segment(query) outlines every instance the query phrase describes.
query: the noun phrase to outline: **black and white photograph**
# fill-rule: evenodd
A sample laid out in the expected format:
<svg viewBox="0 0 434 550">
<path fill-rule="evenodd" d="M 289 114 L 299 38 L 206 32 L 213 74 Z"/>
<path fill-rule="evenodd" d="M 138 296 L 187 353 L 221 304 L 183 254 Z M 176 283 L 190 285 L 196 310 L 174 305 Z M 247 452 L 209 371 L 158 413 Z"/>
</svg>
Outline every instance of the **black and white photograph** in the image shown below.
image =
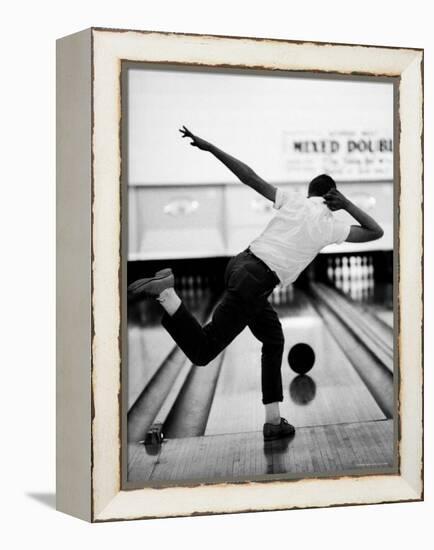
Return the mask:
<svg viewBox="0 0 434 550">
<path fill-rule="evenodd" d="M 166 484 L 393 473 L 397 472 L 397 380 L 394 374 L 396 351 L 394 332 L 396 191 L 394 143 L 396 90 L 392 79 L 338 76 L 127 63 L 122 68 L 122 149 L 124 297 L 123 388 L 124 444 L 127 449 L 124 474 L 129 485 Z"/>
<path fill-rule="evenodd" d="M 37 2 L 23 1 L 2 5 L 5 84 L 2 88 L 3 184 L 3 293 L 2 462 L 3 480 L 2 547 L 38 550 L 147 547 L 209 550 L 295 548 L 305 550 L 407 550 L 432 539 L 434 429 L 433 364 L 434 268 L 434 192 L 433 149 L 434 41 L 428 2 L 343 4 L 340 0 L 200 3 L 195 0 Z"/>
</svg>

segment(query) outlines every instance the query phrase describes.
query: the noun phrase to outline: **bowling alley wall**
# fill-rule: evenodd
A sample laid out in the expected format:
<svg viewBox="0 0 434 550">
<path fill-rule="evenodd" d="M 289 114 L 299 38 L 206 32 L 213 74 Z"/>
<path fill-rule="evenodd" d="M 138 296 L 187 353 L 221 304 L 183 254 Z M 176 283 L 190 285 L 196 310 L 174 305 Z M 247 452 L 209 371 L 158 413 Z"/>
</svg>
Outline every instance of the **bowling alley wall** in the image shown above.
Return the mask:
<svg viewBox="0 0 434 550">
<path fill-rule="evenodd" d="M 224 257 L 236 254 L 263 228 L 272 214 L 271 204 L 241 183 L 220 163 L 208 153 L 197 150 L 181 139 L 178 129 L 184 124 L 195 133 L 250 165 L 261 177 L 273 184 L 306 192 L 307 182 L 323 171 L 334 177 L 342 191 L 382 222 L 385 234 L 381 240 L 362 245 L 345 245 L 345 251 L 392 250 L 393 243 L 393 85 L 382 82 L 301 78 L 260 74 L 137 68 L 128 70 L 128 189 L 129 211 L 128 258 L 133 261 L 163 259 Z M 338 252 L 332 246 L 327 252 Z"/>
<path fill-rule="evenodd" d="M 379 80 L 289 76 L 281 73 L 170 68 L 142 64 L 130 66 L 125 84 L 127 121 L 125 130 L 128 215 L 127 261 L 129 282 L 163 267 L 173 267 L 179 289 L 187 289 L 191 294 L 209 289 L 218 294 L 221 289 L 223 272 L 229 258 L 246 248 L 265 226 L 273 214 L 272 204 L 241 183 L 210 154 L 190 146 L 188 140 L 182 139 L 178 129 L 185 125 L 194 133 L 246 163 L 269 183 L 306 194 L 308 181 L 320 173 L 328 173 L 335 179 L 341 191 L 378 221 L 385 231 L 382 239 L 368 243 L 346 243 L 328 246 L 300 278 L 301 284 L 313 279 L 326 282 L 357 300 L 368 300 L 375 294 L 377 281 L 393 303 L 393 251 L 394 187 L 393 183 L 394 91 L 393 84 Z M 335 216 L 350 221 L 347 213 L 339 212 Z M 131 402 L 141 389 L 136 387 L 132 392 Z"/>
</svg>

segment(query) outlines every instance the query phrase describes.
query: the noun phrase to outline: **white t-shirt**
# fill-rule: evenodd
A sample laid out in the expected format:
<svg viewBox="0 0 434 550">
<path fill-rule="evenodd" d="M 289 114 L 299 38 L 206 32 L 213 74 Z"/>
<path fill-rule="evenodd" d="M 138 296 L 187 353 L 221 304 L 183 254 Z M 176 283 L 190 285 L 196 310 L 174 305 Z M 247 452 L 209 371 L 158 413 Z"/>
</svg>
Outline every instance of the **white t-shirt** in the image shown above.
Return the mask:
<svg viewBox="0 0 434 550">
<path fill-rule="evenodd" d="M 273 207 L 278 210 L 260 236 L 253 241 L 250 246 L 251 251 L 274 271 L 284 285 L 294 282 L 303 269 L 311 262 L 323 247 L 333 243 L 341 244 L 349 235 L 351 225 L 337 220 L 326 205 L 322 197 L 314 197 L 308 198 L 297 192 L 291 191 L 284 191 L 278 187 Z"/>
</svg>

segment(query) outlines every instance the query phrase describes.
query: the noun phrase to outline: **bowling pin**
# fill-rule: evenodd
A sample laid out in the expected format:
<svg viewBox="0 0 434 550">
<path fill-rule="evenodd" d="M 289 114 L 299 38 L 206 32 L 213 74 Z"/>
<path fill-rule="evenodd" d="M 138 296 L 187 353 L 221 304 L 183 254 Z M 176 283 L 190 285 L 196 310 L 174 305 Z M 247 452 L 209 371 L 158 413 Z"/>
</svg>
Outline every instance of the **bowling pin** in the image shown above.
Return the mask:
<svg viewBox="0 0 434 550">
<path fill-rule="evenodd" d="M 371 255 L 368 260 L 368 264 L 369 284 L 369 297 L 373 296 L 375 283 L 374 272 L 374 267 L 373 258 Z"/>
<path fill-rule="evenodd" d="M 335 285 L 338 289 L 342 288 L 342 275 L 341 260 L 340 258 L 336 258 L 335 263 Z"/>
<path fill-rule="evenodd" d="M 350 272 L 348 263 L 348 259 L 346 256 L 342 258 L 342 290 L 346 293 L 348 293 L 350 286 Z"/>
<path fill-rule="evenodd" d="M 369 285 L 368 272 L 367 257 L 363 255 L 362 262 L 362 300 L 366 300 L 368 296 L 368 289 Z"/>
<path fill-rule="evenodd" d="M 191 275 L 190 277 L 189 275 L 187 283 L 188 285 L 188 290 L 190 297 L 194 297 L 194 279 Z"/>
<path fill-rule="evenodd" d="M 357 300 L 359 299 L 360 285 L 360 279 L 359 266 L 358 257 L 354 256 L 352 259 L 351 285 L 351 295 L 352 299 Z"/>
<path fill-rule="evenodd" d="M 373 257 L 371 256 L 369 256 L 368 261 L 368 271 L 371 278 L 373 278 L 374 274 L 374 268 Z"/>
<path fill-rule="evenodd" d="M 352 299 L 356 299 L 357 295 L 357 271 L 356 258 L 352 255 L 349 260 L 350 282 L 350 295 Z"/>
<path fill-rule="evenodd" d="M 358 259 L 358 269 L 359 289 L 359 300 L 363 300 L 364 290 L 364 280 L 363 273 L 364 275 L 363 266 L 363 261 L 361 256 L 359 256 Z"/>
<path fill-rule="evenodd" d="M 281 304 L 280 303 L 280 286 L 279 284 L 276 288 L 275 303 L 277 305 Z"/>
<path fill-rule="evenodd" d="M 330 282 L 334 281 L 333 280 L 333 261 L 329 256 L 327 264 L 327 277 Z"/>
</svg>

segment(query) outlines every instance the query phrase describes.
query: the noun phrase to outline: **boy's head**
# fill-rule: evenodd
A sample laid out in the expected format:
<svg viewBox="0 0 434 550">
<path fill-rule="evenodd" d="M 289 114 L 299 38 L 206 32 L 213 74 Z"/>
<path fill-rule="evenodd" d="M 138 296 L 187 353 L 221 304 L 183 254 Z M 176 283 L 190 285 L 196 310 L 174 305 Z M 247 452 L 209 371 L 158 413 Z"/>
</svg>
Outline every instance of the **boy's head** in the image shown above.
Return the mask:
<svg viewBox="0 0 434 550">
<path fill-rule="evenodd" d="M 319 196 L 323 196 L 332 189 L 336 189 L 336 184 L 333 178 L 326 174 L 321 174 L 313 179 L 309 184 L 308 191 L 308 197 Z"/>
</svg>

